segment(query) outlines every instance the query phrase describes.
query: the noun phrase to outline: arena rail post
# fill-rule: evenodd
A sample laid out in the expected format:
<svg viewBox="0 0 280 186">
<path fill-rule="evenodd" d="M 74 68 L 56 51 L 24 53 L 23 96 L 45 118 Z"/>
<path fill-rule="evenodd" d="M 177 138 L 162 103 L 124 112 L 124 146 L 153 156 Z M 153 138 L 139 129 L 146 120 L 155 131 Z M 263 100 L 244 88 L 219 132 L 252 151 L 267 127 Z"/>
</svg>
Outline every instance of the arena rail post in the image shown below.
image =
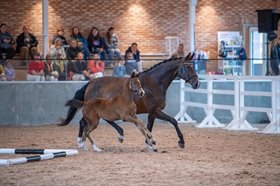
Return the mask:
<svg viewBox="0 0 280 186">
<path fill-rule="evenodd" d="M 245 84 L 243 77 L 241 77 L 236 81 L 235 82 L 235 102 L 234 100 L 235 109 L 236 111 L 234 120 L 231 122 L 229 124 L 226 128 L 226 129 L 231 130 L 259 130 L 256 128 L 252 127 L 246 119 L 248 112 L 244 111 L 240 111 L 242 110 L 240 109 L 245 107 L 244 100 L 245 102 L 245 97 L 244 93 L 245 89 L 244 82 Z"/>
<path fill-rule="evenodd" d="M 272 114 L 270 118 L 270 122 L 271 121 L 262 131 L 264 133 L 276 133 L 280 134 L 280 78 L 276 78 L 278 77 L 272 79 L 272 93 L 271 97 L 272 107 Z"/>
<path fill-rule="evenodd" d="M 186 103 L 185 98 L 185 92 L 187 87 L 185 87 L 185 82 L 184 80 L 180 80 L 180 110 L 176 115 L 174 118 L 179 122 L 177 123 L 195 123 L 196 121 L 191 118 L 187 113 L 186 110 L 187 112 L 187 108 L 188 106 L 184 103 Z"/>
<path fill-rule="evenodd" d="M 238 129 L 242 128 L 240 118 L 240 91 L 239 93 L 240 87 L 240 80 L 239 78 L 234 80 L 234 110 L 231 110 L 232 116 L 233 114 L 233 119 L 225 128 L 225 129 L 230 130 L 240 130 Z"/>
<path fill-rule="evenodd" d="M 204 108 L 206 115 L 206 116 L 202 122 L 198 125 L 196 126 L 199 128 L 210 128 L 225 127 L 225 125 L 220 123 L 216 118 L 214 115 L 215 109 L 213 106 L 213 95 L 214 91 L 213 90 L 213 86 L 214 76 L 206 76 L 207 78 L 207 106 L 208 107 Z"/>
</svg>

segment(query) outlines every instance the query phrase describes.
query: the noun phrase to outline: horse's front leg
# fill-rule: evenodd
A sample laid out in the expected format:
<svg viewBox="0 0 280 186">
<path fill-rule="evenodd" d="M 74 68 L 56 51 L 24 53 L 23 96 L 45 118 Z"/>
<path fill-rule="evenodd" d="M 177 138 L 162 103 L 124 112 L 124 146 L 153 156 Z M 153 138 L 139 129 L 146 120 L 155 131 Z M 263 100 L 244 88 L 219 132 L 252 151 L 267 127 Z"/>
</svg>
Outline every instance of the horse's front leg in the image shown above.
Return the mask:
<svg viewBox="0 0 280 186">
<path fill-rule="evenodd" d="M 148 120 L 147 129 L 151 132 L 152 132 L 153 124 L 154 126 L 155 116 L 153 114 L 149 114 L 148 116 Z M 156 141 L 153 141 L 153 144 L 156 144 Z M 145 142 L 146 143 L 148 143 L 146 139 Z"/>
<path fill-rule="evenodd" d="M 175 128 L 178 136 L 179 138 L 178 145 L 182 148 L 186 147 L 185 146 L 184 136 L 183 135 L 180 129 L 179 130 L 178 122 L 173 118 L 166 114 L 160 110 L 159 110 L 155 112 L 155 117 L 162 120 L 170 122 Z M 151 129 L 150 132 L 152 129 L 151 127 Z"/>
<path fill-rule="evenodd" d="M 145 123 L 141 120 L 136 117 L 136 114 L 134 118 L 134 116 L 128 117 L 124 120 L 131 122 L 133 122 L 135 124 L 145 137 L 147 142 L 148 142 L 148 144 L 151 148 L 152 150 L 156 152 L 157 150 L 155 143 L 155 140 L 154 140 L 152 135 L 146 127 L 145 128 Z"/>
<path fill-rule="evenodd" d="M 153 124 L 154 126 L 155 116 L 153 114 L 149 114 L 148 116 L 148 120 L 147 129 L 151 132 L 152 132 Z"/>
</svg>

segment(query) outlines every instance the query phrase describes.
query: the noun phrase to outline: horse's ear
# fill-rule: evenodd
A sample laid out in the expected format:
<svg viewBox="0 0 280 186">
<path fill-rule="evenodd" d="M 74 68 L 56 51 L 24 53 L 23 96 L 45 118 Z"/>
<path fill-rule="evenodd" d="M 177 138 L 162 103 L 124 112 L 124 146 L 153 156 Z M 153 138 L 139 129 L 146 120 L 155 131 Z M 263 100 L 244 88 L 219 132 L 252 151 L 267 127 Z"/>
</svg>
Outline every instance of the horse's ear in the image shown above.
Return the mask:
<svg viewBox="0 0 280 186">
<path fill-rule="evenodd" d="M 192 52 L 194 53 L 190 52 L 189 53 L 186 57 L 184 61 L 184 63 L 191 63 L 191 60 L 194 58 L 195 54 L 196 53 Z"/>
<path fill-rule="evenodd" d="M 188 60 L 189 60 L 189 58 L 191 54 L 191 53 L 190 51 L 186 57 L 185 56 L 185 61 Z"/>
<path fill-rule="evenodd" d="M 131 75 L 131 78 L 134 78 L 135 76 L 135 71 L 133 71 Z"/>
<path fill-rule="evenodd" d="M 131 78 L 137 78 L 138 77 L 140 73 L 139 73 L 135 71 L 133 71 L 131 75 Z"/>
<path fill-rule="evenodd" d="M 195 52 L 193 52 L 190 58 L 191 61 L 194 57 L 195 55 Z"/>
</svg>

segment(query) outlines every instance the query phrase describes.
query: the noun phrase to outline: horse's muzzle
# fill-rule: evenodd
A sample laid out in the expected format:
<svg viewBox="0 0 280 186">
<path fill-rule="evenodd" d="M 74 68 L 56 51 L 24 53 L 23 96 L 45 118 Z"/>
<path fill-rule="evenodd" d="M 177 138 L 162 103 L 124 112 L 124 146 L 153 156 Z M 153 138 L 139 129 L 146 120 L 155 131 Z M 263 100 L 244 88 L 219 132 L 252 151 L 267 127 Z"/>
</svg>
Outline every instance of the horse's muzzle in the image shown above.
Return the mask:
<svg viewBox="0 0 280 186">
<path fill-rule="evenodd" d="M 141 97 L 143 97 L 145 95 L 145 91 L 142 89 L 141 91 L 137 91 L 136 94 Z"/>
<path fill-rule="evenodd" d="M 198 89 L 199 88 L 201 84 L 200 81 L 196 81 L 198 82 L 194 82 L 192 85 L 193 89 Z"/>
</svg>

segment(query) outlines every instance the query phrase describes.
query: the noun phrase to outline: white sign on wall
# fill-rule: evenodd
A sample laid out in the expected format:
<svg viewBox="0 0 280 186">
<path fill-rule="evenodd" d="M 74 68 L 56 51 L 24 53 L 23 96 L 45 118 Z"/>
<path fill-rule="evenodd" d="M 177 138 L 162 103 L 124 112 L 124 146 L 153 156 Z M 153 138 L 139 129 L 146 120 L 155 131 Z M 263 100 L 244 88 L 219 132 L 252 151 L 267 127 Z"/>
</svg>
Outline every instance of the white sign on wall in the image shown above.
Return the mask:
<svg viewBox="0 0 280 186">
<path fill-rule="evenodd" d="M 240 36 L 240 32 L 234 32 L 220 31 L 222 32 L 217 32 L 218 34 L 218 46 L 220 49 L 220 45 L 221 41 L 224 41 L 225 42 L 225 46 L 241 46 L 242 36 Z"/>
</svg>

